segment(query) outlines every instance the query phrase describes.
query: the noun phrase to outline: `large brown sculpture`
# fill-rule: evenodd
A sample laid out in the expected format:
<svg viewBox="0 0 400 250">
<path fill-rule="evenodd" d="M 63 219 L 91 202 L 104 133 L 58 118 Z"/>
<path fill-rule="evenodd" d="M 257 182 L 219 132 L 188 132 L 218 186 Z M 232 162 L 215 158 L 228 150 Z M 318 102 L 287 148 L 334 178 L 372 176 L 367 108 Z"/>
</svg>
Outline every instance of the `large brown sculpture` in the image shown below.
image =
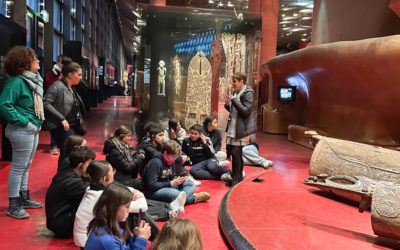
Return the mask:
<svg viewBox="0 0 400 250">
<path fill-rule="evenodd" d="M 359 212 L 363 212 L 371 207 L 371 222 L 373 230 L 376 235 L 392 238 L 400 241 L 400 185 L 391 182 L 377 181 L 366 177 L 358 176 L 353 177 L 340 175 L 328 177 L 325 173 L 318 176 L 310 176 L 305 180 L 305 184 L 317 187 L 324 190 L 328 190 L 334 193 L 351 199 L 360 201 Z"/>
<path fill-rule="evenodd" d="M 379 181 L 386 181 L 400 184 L 400 152 L 370 145 L 321 136 L 312 131 L 308 131 L 306 136 L 308 136 L 313 144 L 316 145 L 310 161 L 309 176 L 316 176 L 320 174 L 326 174 L 329 176 L 341 175 L 352 176 L 364 176 Z"/>
<path fill-rule="evenodd" d="M 288 133 L 292 140 L 296 142 L 302 139 L 295 135 L 304 135 L 287 129 L 289 124 L 299 125 L 292 130 L 302 127 L 314 129 L 327 136 L 388 147 L 398 147 L 400 143 L 400 113 L 398 109 L 400 105 L 400 72 L 398 65 L 400 54 L 400 35 L 355 41 L 346 41 L 312 46 L 282 56 L 278 56 L 270 60 L 262 66 L 261 72 L 262 78 L 269 80 L 269 96 L 264 115 L 270 127 L 262 129 L 266 132 L 277 133 Z M 297 86 L 296 99 L 294 103 L 283 103 L 278 100 L 278 86 Z"/>
</svg>

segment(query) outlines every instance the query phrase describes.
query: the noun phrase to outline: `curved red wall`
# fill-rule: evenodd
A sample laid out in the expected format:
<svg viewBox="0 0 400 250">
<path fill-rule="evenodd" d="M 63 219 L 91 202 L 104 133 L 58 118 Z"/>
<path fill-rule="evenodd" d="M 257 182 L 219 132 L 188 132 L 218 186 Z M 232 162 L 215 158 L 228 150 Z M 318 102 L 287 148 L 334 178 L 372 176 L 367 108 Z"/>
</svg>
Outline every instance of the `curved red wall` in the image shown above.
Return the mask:
<svg viewBox="0 0 400 250">
<path fill-rule="evenodd" d="M 262 78 L 269 79 L 269 89 L 268 108 L 279 113 L 279 119 L 270 122 L 294 124 L 318 129 L 328 136 L 366 143 L 385 146 L 396 146 L 400 144 L 400 36 L 389 36 L 391 37 L 376 38 L 357 41 L 341 42 L 312 46 L 286 55 L 275 57 L 262 66 Z M 295 103 L 283 104 L 277 98 L 278 86 L 297 85 L 296 98 Z"/>
</svg>

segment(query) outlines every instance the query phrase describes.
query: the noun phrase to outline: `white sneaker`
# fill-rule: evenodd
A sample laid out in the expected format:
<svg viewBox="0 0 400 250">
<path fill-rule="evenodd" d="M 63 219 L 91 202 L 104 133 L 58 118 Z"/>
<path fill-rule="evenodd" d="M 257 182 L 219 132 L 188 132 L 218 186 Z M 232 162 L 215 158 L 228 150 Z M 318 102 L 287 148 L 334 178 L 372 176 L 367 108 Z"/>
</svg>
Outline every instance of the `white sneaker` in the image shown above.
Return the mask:
<svg viewBox="0 0 400 250">
<path fill-rule="evenodd" d="M 226 160 L 219 162 L 219 166 L 225 166 L 226 167 L 230 165 L 230 161 Z"/>
<path fill-rule="evenodd" d="M 186 194 L 183 190 L 182 192 L 180 192 L 178 196 L 177 196 L 175 200 L 170 203 L 170 207 L 169 216 L 170 218 L 174 218 L 178 216 L 180 212 L 181 207 L 183 207 L 186 201 Z"/>
<path fill-rule="evenodd" d="M 222 181 L 227 181 L 225 182 L 232 181 L 232 177 L 230 173 L 226 173 L 222 174 L 220 178 Z"/>
<path fill-rule="evenodd" d="M 266 169 L 274 165 L 274 162 L 270 160 L 267 160 L 263 162 L 262 167 Z"/>
<path fill-rule="evenodd" d="M 188 177 L 188 181 L 192 182 L 195 186 L 197 186 L 201 185 L 201 182 L 194 179 L 192 175 L 189 175 Z"/>
</svg>

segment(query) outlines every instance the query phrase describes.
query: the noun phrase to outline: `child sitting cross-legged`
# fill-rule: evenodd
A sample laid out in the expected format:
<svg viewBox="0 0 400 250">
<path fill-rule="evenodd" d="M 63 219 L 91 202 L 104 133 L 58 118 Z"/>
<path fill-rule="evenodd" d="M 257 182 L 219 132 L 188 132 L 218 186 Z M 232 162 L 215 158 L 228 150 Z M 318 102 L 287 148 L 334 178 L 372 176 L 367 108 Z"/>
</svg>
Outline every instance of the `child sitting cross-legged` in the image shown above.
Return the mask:
<svg viewBox="0 0 400 250">
<path fill-rule="evenodd" d="M 193 164 L 190 173 L 195 179 L 221 180 L 226 181 L 231 181 L 232 179 L 231 175 L 232 171 L 226 167 L 220 166 L 218 161 L 215 156 L 215 152 L 211 140 L 207 137 L 204 134 L 203 128 L 198 124 L 194 124 L 190 129 L 190 136 L 184 139 L 182 145 L 182 151 L 189 157 Z"/>
<path fill-rule="evenodd" d="M 162 143 L 161 150 L 161 154 L 157 154 L 154 158 L 149 161 L 143 172 L 143 179 L 145 188 L 144 193 L 148 198 L 166 202 L 170 202 L 176 198 L 182 190 L 186 193 L 186 205 L 206 201 L 212 197 L 208 192 L 194 193 L 195 189 L 195 185 L 191 182 L 187 181 L 188 177 L 176 177 L 174 163 L 176 159 L 180 154 L 180 146 L 176 141 L 172 140 Z"/>
</svg>

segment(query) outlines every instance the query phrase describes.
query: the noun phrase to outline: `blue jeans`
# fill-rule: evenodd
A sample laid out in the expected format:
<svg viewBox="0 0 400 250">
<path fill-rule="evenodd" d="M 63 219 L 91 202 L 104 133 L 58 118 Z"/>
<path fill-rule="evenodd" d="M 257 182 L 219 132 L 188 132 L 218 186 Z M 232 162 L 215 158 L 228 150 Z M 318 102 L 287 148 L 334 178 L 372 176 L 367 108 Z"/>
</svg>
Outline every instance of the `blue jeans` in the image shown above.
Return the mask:
<svg viewBox="0 0 400 250">
<path fill-rule="evenodd" d="M 69 130 L 65 131 L 62 125 L 61 125 L 56 128 L 51 130 L 50 132 L 52 137 L 55 141 L 57 146 L 60 150 L 59 160 L 58 161 L 58 165 L 59 165 L 61 161 L 65 158 L 64 147 L 65 140 L 70 136 L 73 135 L 75 135 L 75 131 L 74 130 L 70 128 Z"/>
<path fill-rule="evenodd" d="M 218 165 L 219 164 L 218 160 L 214 157 L 211 158 L 200 162 L 192 166 L 190 173 L 195 179 L 208 180 L 220 180 L 221 175 L 225 173 L 231 173 L 233 172 L 229 169 Z"/>
<path fill-rule="evenodd" d="M 8 176 L 8 196 L 12 198 L 18 197 L 20 196 L 19 191 L 22 190 L 28 190 L 27 185 L 29 172 L 29 168 L 37 148 L 40 128 L 32 124 L 31 124 L 26 127 L 22 127 L 18 125 L 12 124 L 8 124 L 5 129 L 5 136 L 9 139 L 12 146 L 12 160 L 11 169 Z"/>
<path fill-rule="evenodd" d="M 186 201 L 185 205 L 192 204 L 194 203 L 195 199 L 193 195 L 193 194 L 195 190 L 195 185 L 191 182 L 186 182 L 184 183 L 174 187 L 166 188 L 162 188 L 158 190 L 152 194 L 150 196 L 151 199 L 157 200 L 165 202 L 172 202 L 178 196 L 181 191 L 184 191 L 186 194 Z"/>
<path fill-rule="evenodd" d="M 260 156 L 259 157 L 259 153 L 257 149 L 254 145 L 248 145 L 242 148 L 242 153 L 243 161 L 245 165 L 257 165 L 262 166 L 263 163 L 267 160 Z"/>
</svg>

